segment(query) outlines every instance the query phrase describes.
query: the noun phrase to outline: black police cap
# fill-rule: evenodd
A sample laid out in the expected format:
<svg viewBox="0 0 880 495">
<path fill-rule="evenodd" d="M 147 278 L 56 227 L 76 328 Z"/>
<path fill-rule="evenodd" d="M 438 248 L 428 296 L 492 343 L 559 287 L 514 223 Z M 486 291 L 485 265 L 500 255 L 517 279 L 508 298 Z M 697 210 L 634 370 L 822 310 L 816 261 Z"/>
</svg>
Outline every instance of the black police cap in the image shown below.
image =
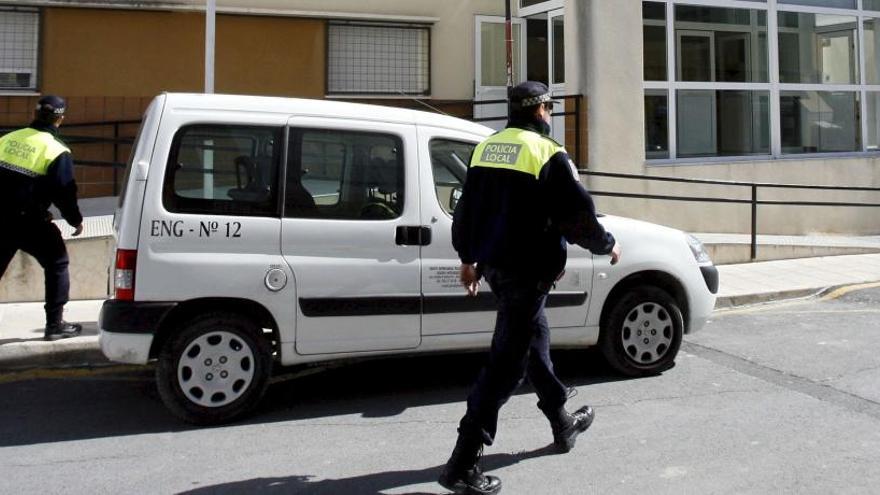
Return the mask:
<svg viewBox="0 0 880 495">
<path fill-rule="evenodd" d="M 525 81 L 511 88 L 509 95 L 510 102 L 516 107 L 523 108 L 536 106 L 542 103 L 554 103 L 551 97 L 548 87 L 543 83 L 536 81 Z"/>
<path fill-rule="evenodd" d="M 37 113 L 42 116 L 59 116 L 63 115 L 66 109 L 66 103 L 64 99 L 55 95 L 46 95 L 39 99 L 36 106 Z"/>
</svg>

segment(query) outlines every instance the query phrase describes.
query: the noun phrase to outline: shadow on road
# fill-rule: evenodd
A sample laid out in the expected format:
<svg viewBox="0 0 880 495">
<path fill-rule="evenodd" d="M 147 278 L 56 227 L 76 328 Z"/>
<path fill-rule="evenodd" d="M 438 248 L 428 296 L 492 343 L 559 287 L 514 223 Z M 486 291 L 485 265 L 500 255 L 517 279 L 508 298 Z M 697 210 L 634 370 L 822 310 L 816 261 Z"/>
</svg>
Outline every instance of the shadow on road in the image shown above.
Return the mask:
<svg viewBox="0 0 880 495">
<path fill-rule="evenodd" d="M 380 493 L 385 490 L 413 485 L 436 482 L 443 466 L 439 465 L 417 470 L 399 471 L 388 471 L 347 478 L 314 480 L 314 476 L 300 475 L 272 478 L 260 478 L 203 487 L 181 493 L 178 495 L 237 494 L 245 493 L 252 494 L 294 494 L 298 493 L 343 495 L 350 494 L 367 495 Z M 559 454 L 552 444 L 536 450 L 514 453 L 501 453 L 484 456 L 481 465 L 485 471 L 491 471 L 516 464 L 522 461 L 539 457 Z M 406 492 L 410 495 L 427 495 L 422 492 Z"/>
<path fill-rule="evenodd" d="M 37 375 L 25 380 L 0 382 L 0 447 L 165 432 L 187 431 L 195 428 L 176 419 L 165 408 L 156 392 L 152 368 L 117 371 L 92 371 L 74 370 L 64 374 Z M 250 416 L 234 424 L 257 424 L 356 414 L 366 417 L 393 417 L 411 407 L 462 402 L 462 407 L 470 387 L 487 356 L 483 353 L 473 353 L 369 360 L 341 365 L 306 376 L 280 381 L 271 385 L 261 404 Z M 555 351 L 554 356 L 559 376 L 571 387 L 618 380 L 601 362 L 601 358 L 595 350 Z M 527 383 L 519 389 L 518 394 L 534 393 Z M 298 371 L 287 369 L 280 374 Z"/>
</svg>

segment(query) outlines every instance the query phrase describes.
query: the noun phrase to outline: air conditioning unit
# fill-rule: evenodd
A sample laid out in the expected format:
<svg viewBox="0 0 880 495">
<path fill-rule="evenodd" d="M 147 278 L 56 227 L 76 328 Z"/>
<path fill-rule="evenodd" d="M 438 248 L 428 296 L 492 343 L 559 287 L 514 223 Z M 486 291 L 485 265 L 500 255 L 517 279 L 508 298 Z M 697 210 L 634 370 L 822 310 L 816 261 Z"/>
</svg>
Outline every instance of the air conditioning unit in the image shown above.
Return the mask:
<svg viewBox="0 0 880 495">
<path fill-rule="evenodd" d="M 8 69 L 0 68 L 0 89 L 31 89 L 36 87 L 36 82 L 35 71 L 31 69 Z"/>
</svg>

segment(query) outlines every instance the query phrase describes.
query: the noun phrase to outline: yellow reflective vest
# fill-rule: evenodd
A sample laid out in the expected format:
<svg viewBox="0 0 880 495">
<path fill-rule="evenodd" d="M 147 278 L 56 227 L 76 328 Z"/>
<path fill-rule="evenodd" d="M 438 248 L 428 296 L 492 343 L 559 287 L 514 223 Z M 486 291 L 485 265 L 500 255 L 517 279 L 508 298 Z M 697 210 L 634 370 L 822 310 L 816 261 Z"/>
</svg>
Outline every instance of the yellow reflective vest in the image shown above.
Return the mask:
<svg viewBox="0 0 880 495">
<path fill-rule="evenodd" d="M 0 167 L 32 177 L 45 176 L 51 163 L 61 154 L 71 150 L 62 144 L 50 133 L 30 128 L 25 128 L 20 130 L 12 132 L 0 137 Z"/>
<path fill-rule="evenodd" d="M 503 130 L 491 136 L 476 147 L 471 162 L 471 167 L 481 167 L 507 169 L 528 174 L 538 178 L 543 167 L 552 156 L 561 151 L 565 151 L 564 147 L 547 137 L 532 131 L 511 127 Z"/>
</svg>

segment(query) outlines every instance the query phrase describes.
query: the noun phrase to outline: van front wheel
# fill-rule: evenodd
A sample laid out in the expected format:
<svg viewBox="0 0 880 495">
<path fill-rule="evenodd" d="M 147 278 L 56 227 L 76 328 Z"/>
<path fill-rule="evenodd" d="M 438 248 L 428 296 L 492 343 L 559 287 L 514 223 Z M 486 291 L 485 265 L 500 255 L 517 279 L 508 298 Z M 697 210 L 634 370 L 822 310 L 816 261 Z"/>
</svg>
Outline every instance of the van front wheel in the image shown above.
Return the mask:
<svg viewBox="0 0 880 495">
<path fill-rule="evenodd" d="M 159 394 L 166 405 L 175 415 L 188 422 L 201 425 L 208 425 L 226 422 L 244 414 L 257 404 L 267 388 L 271 371 L 271 352 L 259 326 L 241 315 L 229 313 L 212 313 L 194 318 L 183 325 L 181 331 L 167 341 L 160 353 L 156 376 Z"/>
<path fill-rule="evenodd" d="M 666 292 L 658 288 L 650 286 L 639 286 L 625 292 L 612 308 L 604 322 L 600 334 L 599 344 L 607 361 L 614 369 L 627 376 L 637 377 L 660 373 L 672 367 L 682 340 L 684 325 L 681 311 L 674 299 Z"/>
</svg>

